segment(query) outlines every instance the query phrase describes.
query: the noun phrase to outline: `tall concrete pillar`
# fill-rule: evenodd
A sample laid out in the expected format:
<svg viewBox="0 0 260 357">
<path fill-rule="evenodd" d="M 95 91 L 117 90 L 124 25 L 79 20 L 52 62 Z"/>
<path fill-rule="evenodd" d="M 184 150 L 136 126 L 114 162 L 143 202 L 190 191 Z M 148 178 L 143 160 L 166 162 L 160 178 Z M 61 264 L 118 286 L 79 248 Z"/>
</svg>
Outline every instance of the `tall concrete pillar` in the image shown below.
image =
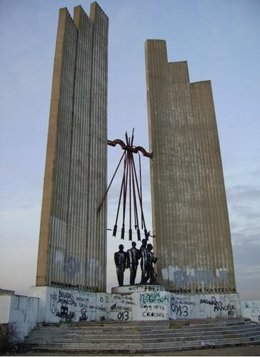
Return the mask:
<svg viewBox="0 0 260 357">
<path fill-rule="evenodd" d="M 154 243 L 156 254 L 158 258 L 157 268 L 159 282 L 165 285 L 171 291 L 202 292 L 235 292 L 235 281 L 230 231 L 217 127 L 210 80 L 190 84 L 187 62 L 181 62 L 169 63 L 167 57 L 166 42 L 161 40 L 148 40 L 145 45 L 150 149 L 153 153 L 151 161 L 151 178 Z"/>
<path fill-rule="evenodd" d="M 98 213 L 97 209 L 106 189 L 106 178 L 107 164 L 106 160 L 107 134 L 107 70 L 108 48 L 108 17 L 96 3 L 92 3 L 89 18 L 80 6 L 74 8 L 74 18 L 72 19 L 66 8 L 60 10 L 55 54 L 49 125 L 40 232 L 36 286 L 70 286 L 95 291 L 106 291 L 106 204 Z"/>
</svg>

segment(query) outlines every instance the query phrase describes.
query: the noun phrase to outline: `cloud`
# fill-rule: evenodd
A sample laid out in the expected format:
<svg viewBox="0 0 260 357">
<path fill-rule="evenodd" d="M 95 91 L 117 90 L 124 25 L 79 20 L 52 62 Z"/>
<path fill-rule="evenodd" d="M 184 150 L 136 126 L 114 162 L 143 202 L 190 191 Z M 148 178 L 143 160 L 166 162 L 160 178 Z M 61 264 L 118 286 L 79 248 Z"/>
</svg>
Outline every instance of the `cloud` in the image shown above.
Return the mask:
<svg viewBox="0 0 260 357">
<path fill-rule="evenodd" d="M 237 185 L 239 186 L 235 186 L 229 189 L 228 192 L 229 199 L 234 200 L 240 200 L 247 201 L 251 200 L 260 199 L 260 187 L 256 186 L 242 185 Z"/>
<path fill-rule="evenodd" d="M 254 299 L 260 298 L 260 284 L 259 278 L 260 274 L 260 263 L 259 259 L 260 253 L 260 223 L 259 219 L 260 211 L 260 186 L 256 184 L 236 185 L 228 189 L 227 190 L 227 194 L 231 231 L 232 237 L 234 262 L 236 275 L 237 289 L 240 294 L 242 299 Z"/>
</svg>

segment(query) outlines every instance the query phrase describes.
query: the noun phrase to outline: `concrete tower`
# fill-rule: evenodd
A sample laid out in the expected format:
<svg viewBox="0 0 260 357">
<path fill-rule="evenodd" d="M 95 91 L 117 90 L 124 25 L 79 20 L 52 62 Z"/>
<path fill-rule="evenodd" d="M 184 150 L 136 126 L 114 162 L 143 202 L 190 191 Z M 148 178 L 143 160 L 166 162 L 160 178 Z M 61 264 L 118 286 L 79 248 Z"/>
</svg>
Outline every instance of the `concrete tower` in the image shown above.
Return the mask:
<svg viewBox="0 0 260 357">
<path fill-rule="evenodd" d="M 146 63 L 150 149 L 154 155 L 151 161 L 151 177 L 153 220 L 153 228 L 155 235 L 154 244 L 158 261 L 157 265 L 159 282 L 165 285 L 170 291 L 197 292 L 235 292 L 235 283 L 232 250 L 228 215 L 218 135 L 210 80 L 190 84 L 187 63 L 185 62 L 168 63 L 166 45 L 165 41 L 159 40 L 147 40 L 146 45 Z"/>
<path fill-rule="evenodd" d="M 39 244 L 36 286 L 68 286 L 95 291 L 105 291 L 106 287 L 106 209 L 105 204 L 97 214 L 97 210 L 106 189 L 106 182 L 107 110 L 107 78 L 108 36 L 108 17 L 96 3 L 92 3 L 89 18 L 80 6 L 74 8 L 74 16 L 72 20 L 66 8 L 60 9 L 54 66 L 47 149 Z"/>
</svg>

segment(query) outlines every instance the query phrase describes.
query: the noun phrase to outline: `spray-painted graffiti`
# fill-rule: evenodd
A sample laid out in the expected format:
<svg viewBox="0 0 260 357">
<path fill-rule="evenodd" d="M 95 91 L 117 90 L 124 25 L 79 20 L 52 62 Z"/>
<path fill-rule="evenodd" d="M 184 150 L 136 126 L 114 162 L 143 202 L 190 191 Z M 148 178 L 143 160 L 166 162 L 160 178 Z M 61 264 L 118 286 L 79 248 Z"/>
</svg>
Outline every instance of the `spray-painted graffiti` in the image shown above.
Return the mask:
<svg viewBox="0 0 260 357">
<path fill-rule="evenodd" d="M 166 307 L 162 305 L 143 305 L 141 306 L 142 312 L 142 317 L 147 318 L 163 318 L 165 317 L 165 313 Z"/>
<path fill-rule="evenodd" d="M 246 318 L 248 318 L 257 323 L 259 323 L 260 321 L 260 301 L 254 300 L 256 301 L 250 300 L 252 301 L 243 301 L 241 302 L 242 316 Z"/>
<path fill-rule="evenodd" d="M 82 308 L 81 311 L 81 316 L 79 317 L 79 321 L 87 321 L 89 320 L 87 314 L 87 310 L 86 308 Z"/>
<path fill-rule="evenodd" d="M 184 284 L 187 285 L 191 285 L 197 281 L 203 281 L 205 284 L 210 283 L 219 283 L 224 284 L 228 281 L 229 273 L 227 268 L 216 269 L 215 275 L 212 271 L 201 269 L 183 269 L 178 266 L 169 266 L 167 267 L 163 267 L 161 271 L 163 278 L 165 282 L 172 282 L 177 289 L 182 288 Z"/>
<path fill-rule="evenodd" d="M 49 301 L 50 311 L 51 315 L 59 318 L 59 321 L 84 321 L 95 320 L 96 316 L 103 320 L 106 316 L 106 312 L 107 300 L 106 294 L 99 295 L 92 293 L 80 293 L 76 291 L 72 291 L 59 289 L 53 289 L 49 297 Z M 55 319 L 54 317 L 52 319 L 55 323 Z"/>
<path fill-rule="evenodd" d="M 110 308 L 110 317 L 114 320 L 122 320 L 126 321 L 128 320 L 132 320 L 133 309 L 135 308 L 135 302 L 133 297 L 131 293 L 129 294 L 116 294 L 112 295 L 111 303 Z"/>
<path fill-rule="evenodd" d="M 189 310 L 187 304 L 185 304 L 181 301 L 176 299 L 175 297 L 171 297 L 171 301 L 170 304 L 171 308 L 171 312 L 175 313 L 177 317 L 178 316 L 183 317 L 187 317 L 189 314 Z"/>
<path fill-rule="evenodd" d="M 65 259 L 64 263 L 64 267 L 63 268 L 66 275 L 70 278 L 74 278 L 77 273 L 78 273 L 80 269 L 80 265 L 74 257 L 70 256 L 69 257 Z"/>
<path fill-rule="evenodd" d="M 79 307 L 84 308 L 88 307 L 89 301 L 89 297 L 82 297 L 78 296 L 77 298 L 76 296 L 76 300 Z"/>
<path fill-rule="evenodd" d="M 158 292 L 145 292 L 147 293 L 140 294 L 140 303 L 141 305 L 150 304 L 167 304 L 168 299 L 166 294 L 163 294 L 163 295 Z"/>
<path fill-rule="evenodd" d="M 54 293 L 50 295 L 50 310 L 52 314 L 56 314 L 56 313 L 58 310 L 57 304 L 58 300 L 57 295 L 58 294 Z"/>
<path fill-rule="evenodd" d="M 217 301 L 216 297 L 212 295 L 210 299 L 202 299 L 200 300 L 200 304 L 206 304 L 214 306 L 214 312 L 228 311 L 227 312 L 229 317 L 235 316 L 236 308 L 233 304 L 230 303 L 225 305 L 222 301 Z"/>
<path fill-rule="evenodd" d="M 56 316 L 61 318 L 62 320 L 69 321 L 73 320 L 75 316 L 75 312 L 69 311 L 69 306 L 77 306 L 77 304 L 72 293 L 59 290 L 57 295 L 57 293 L 56 292 L 50 295 L 50 309 L 51 313 L 56 315 Z"/>
<path fill-rule="evenodd" d="M 167 311 L 168 297 L 166 292 L 154 291 L 149 291 L 151 292 L 146 292 L 142 294 L 140 294 L 139 299 L 140 309 L 142 318 L 147 319 L 165 319 L 167 315 Z"/>
<path fill-rule="evenodd" d="M 77 306 L 77 304 L 75 300 L 75 298 L 73 294 L 74 293 L 72 293 L 65 291 L 59 290 L 59 294 L 58 301 L 67 305 Z"/>
<path fill-rule="evenodd" d="M 122 311 L 117 314 L 117 319 L 120 320 L 127 321 L 129 318 L 129 311 Z"/>
</svg>

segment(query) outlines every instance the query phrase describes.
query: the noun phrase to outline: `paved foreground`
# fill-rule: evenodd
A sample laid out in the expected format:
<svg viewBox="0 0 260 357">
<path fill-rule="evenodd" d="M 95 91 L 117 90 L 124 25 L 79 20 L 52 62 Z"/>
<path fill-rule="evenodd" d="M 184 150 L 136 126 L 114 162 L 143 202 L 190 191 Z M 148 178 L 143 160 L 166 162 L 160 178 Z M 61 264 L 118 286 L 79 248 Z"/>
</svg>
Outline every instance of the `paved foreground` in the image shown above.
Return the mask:
<svg viewBox="0 0 260 357">
<path fill-rule="evenodd" d="M 142 356 L 260 356 L 260 345 L 248 345 L 246 346 L 237 346 L 220 348 L 210 349 L 190 350 L 174 352 L 169 352 L 142 354 L 136 353 L 133 355 Z M 84 356 L 109 356 L 113 355 L 118 356 L 122 356 L 122 354 L 112 353 L 108 354 L 98 353 L 93 354 L 79 353 L 74 353 L 66 354 L 59 352 L 54 353 L 56 354 L 52 354 L 52 356 L 77 356 L 75 355 Z M 36 353 L 28 352 L 26 353 L 20 353 L 14 354 L 20 356 L 50 356 L 50 354 L 44 352 L 35 354 Z M 124 356 L 133 356 L 128 354 L 124 354 Z"/>
</svg>

